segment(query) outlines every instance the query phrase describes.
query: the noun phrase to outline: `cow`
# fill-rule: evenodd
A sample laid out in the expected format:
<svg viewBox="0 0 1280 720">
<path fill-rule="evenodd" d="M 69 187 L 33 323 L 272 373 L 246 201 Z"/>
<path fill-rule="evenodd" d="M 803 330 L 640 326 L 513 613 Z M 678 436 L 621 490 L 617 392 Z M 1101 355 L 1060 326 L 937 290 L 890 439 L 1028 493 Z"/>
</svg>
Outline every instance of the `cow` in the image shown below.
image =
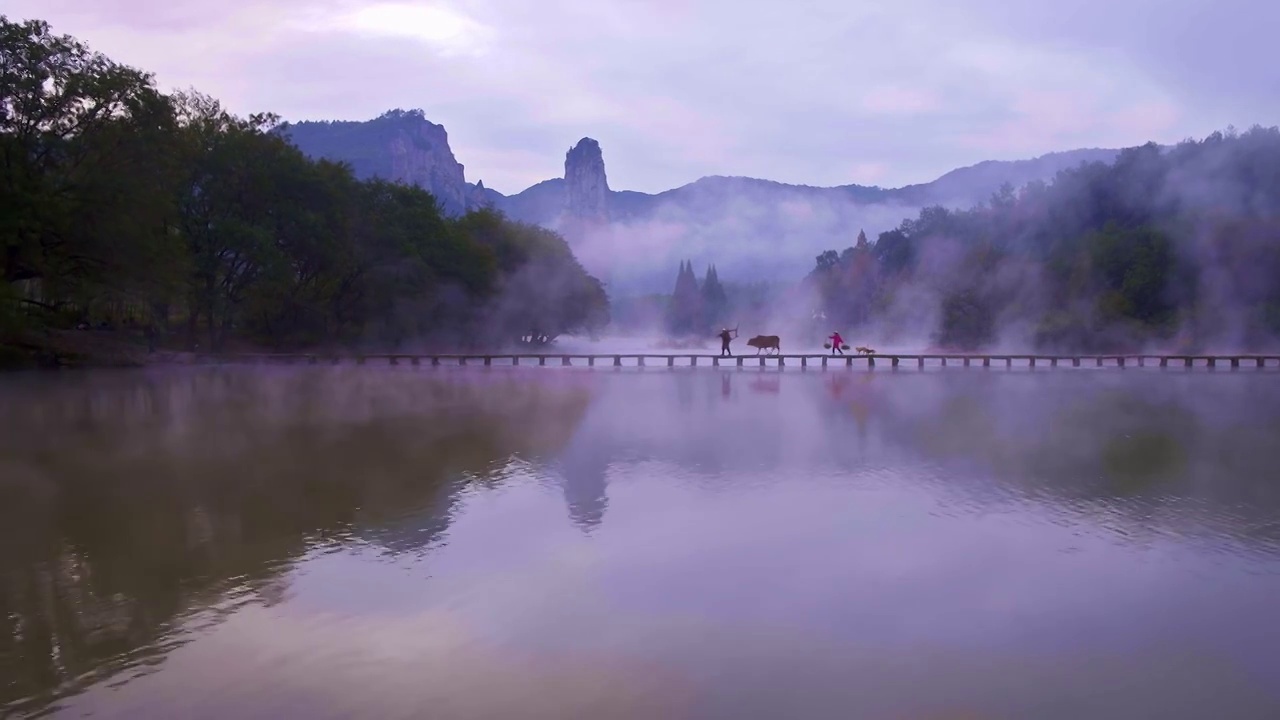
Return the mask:
<svg viewBox="0 0 1280 720">
<path fill-rule="evenodd" d="M 779 336 L 770 336 L 758 335 L 748 340 L 746 344 L 750 347 L 757 347 L 757 356 L 763 350 L 772 350 L 776 352 L 780 352 L 780 340 Z"/>
</svg>

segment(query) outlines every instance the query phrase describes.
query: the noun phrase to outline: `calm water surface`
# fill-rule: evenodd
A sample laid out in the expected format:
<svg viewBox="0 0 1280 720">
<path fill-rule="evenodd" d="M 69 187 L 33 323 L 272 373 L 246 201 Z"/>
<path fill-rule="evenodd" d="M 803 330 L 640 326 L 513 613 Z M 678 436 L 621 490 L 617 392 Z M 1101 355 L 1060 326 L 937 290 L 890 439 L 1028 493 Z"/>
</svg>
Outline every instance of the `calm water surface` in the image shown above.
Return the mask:
<svg viewBox="0 0 1280 720">
<path fill-rule="evenodd" d="M 1280 375 L 1254 372 L 1060 371 L 834 372 L 370 368 L 199 369 L 0 377 L 0 716 L 244 718 L 1276 718 L 1280 711 Z"/>
</svg>

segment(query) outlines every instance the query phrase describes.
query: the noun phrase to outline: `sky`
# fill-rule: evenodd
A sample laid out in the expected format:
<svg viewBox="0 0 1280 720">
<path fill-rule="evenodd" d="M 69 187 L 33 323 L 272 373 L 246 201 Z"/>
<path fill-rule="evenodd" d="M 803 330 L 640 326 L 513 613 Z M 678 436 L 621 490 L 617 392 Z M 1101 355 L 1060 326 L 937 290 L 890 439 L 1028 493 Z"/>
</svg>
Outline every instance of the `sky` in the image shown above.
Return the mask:
<svg viewBox="0 0 1280 720">
<path fill-rule="evenodd" d="M 1280 112 L 1280 66 L 1269 56 L 1280 5 L 1266 0 L 703 0 L 218 0 L 6 0 L 3 12 L 12 20 L 39 18 L 119 61 L 153 72 L 162 89 L 194 88 L 218 98 L 235 113 L 274 111 L 286 120 L 369 119 L 391 108 L 421 108 L 431 121 L 444 125 L 468 179 L 509 194 L 563 173 L 564 152 L 585 135 L 602 143 L 611 188 L 658 192 L 710 175 L 741 175 L 820 187 L 853 183 L 891 187 L 931 180 L 949 170 L 989 159 L 1018 159 L 1079 147 L 1119 147 L 1200 137 L 1229 126 L 1274 125 Z"/>
</svg>

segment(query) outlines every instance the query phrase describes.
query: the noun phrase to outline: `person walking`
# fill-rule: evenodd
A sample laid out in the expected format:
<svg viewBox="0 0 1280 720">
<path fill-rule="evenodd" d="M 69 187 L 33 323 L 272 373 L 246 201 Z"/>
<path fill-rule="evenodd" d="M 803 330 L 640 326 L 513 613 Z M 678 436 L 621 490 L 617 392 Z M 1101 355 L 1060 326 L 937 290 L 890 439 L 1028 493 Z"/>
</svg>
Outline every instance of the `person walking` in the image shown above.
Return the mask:
<svg viewBox="0 0 1280 720">
<path fill-rule="evenodd" d="M 724 329 L 718 334 L 722 342 L 721 357 L 726 356 L 733 357 L 730 348 L 730 342 L 736 335 L 736 327 L 734 330 Z"/>
<path fill-rule="evenodd" d="M 834 355 L 838 352 L 843 356 L 843 347 L 844 343 L 843 339 L 839 333 L 836 330 L 829 338 L 831 341 L 831 345 L 832 355 Z"/>
</svg>

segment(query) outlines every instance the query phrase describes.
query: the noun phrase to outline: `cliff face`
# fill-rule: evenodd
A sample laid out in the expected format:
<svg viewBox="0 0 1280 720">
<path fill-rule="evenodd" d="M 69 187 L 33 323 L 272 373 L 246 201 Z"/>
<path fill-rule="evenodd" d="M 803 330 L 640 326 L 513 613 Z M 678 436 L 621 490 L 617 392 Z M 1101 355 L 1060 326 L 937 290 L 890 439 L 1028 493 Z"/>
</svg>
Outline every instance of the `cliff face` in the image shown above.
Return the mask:
<svg viewBox="0 0 1280 720">
<path fill-rule="evenodd" d="M 389 180 L 417 185 L 434 195 L 447 214 L 456 215 L 465 211 L 468 192 L 463 166 L 455 158 L 448 144 L 447 133 L 443 127 L 429 122 L 424 119 L 419 123 L 405 127 L 392 138 L 389 145 L 391 168 Z"/>
<path fill-rule="evenodd" d="M 465 181 L 464 166 L 453 156 L 445 128 L 427 120 L 421 110 L 393 110 L 373 120 L 365 122 L 306 122 L 283 125 L 281 131 L 308 156 L 350 163 L 357 177 L 364 179 L 376 177 L 395 182 L 417 185 L 434 195 L 446 214 L 459 215 L 472 208 L 492 204 L 492 199 L 482 185 L 472 186 Z"/>
</svg>

